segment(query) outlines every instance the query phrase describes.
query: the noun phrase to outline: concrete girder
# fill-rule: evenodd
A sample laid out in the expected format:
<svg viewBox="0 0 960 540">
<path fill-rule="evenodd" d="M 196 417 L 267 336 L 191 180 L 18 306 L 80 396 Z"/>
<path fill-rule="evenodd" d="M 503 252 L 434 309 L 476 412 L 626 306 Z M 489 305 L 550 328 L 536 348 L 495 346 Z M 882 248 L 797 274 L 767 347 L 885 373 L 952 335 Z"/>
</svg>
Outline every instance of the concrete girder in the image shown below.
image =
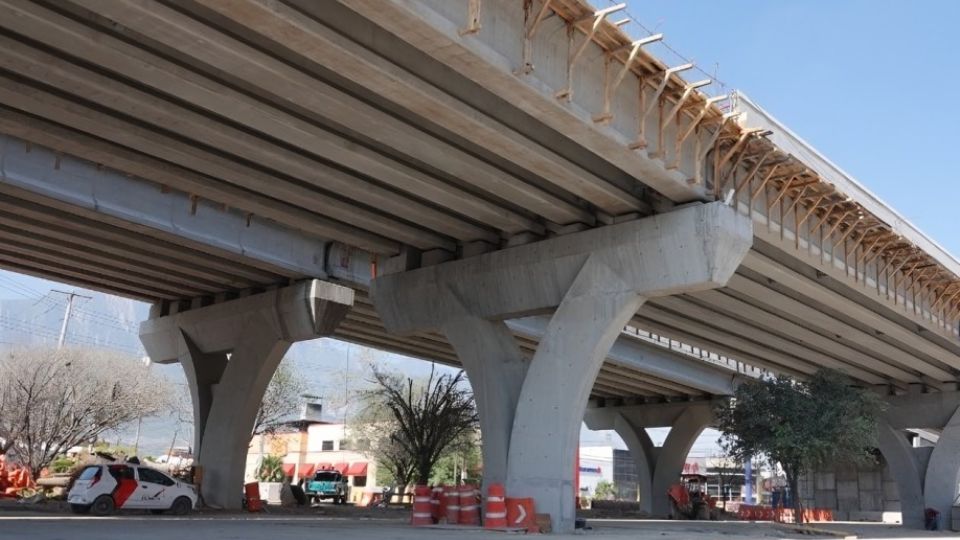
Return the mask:
<svg viewBox="0 0 960 540">
<path fill-rule="evenodd" d="M 229 182 L 216 180 L 193 171 L 104 140 L 10 109 L 0 108 L 0 131 L 50 148 L 68 154 L 79 156 L 110 168 L 123 171 L 159 184 L 265 218 L 317 237 L 335 239 L 374 253 L 393 255 L 399 252 L 399 245 L 394 241 L 326 217 L 347 219 L 359 226 L 367 227 L 373 223 L 381 223 L 382 232 L 392 231 L 392 237 L 418 248 L 435 247 L 440 237 L 348 204 L 343 201 L 297 184 L 276 182 L 270 185 L 274 198 L 261 195 Z M 375 231 L 380 230 L 375 226 L 369 226 L 368 230 Z"/>
<path fill-rule="evenodd" d="M 664 322 L 659 318 L 644 317 L 638 314 L 631 322 L 631 324 L 683 342 L 689 345 L 694 346 L 744 362 L 758 368 L 802 377 L 816 371 L 816 367 L 798 359 L 775 354 L 777 361 L 771 361 L 767 356 L 767 351 L 755 352 L 757 348 L 751 343 L 735 337 L 729 338 L 707 326 L 694 323 L 691 327 L 688 320 L 671 315 Z M 706 332 L 710 337 L 704 336 L 702 332 Z"/>
<path fill-rule="evenodd" d="M 164 299 L 171 300 L 176 298 L 176 294 L 139 285 L 128 281 L 100 275 L 77 269 L 67 263 L 56 263 L 17 253 L 12 253 L 0 248 L 0 265 L 15 272 L 30 274 L 43 279 L 51 279 L 113 294 L 120 294 L 140 300 L 153 301 Z"/>
<path fill-rule="evenodd" d="M 611 348 L 606 363 L 621 365 L 627 368 L 713 395 L 731 395 L 742 376 L 730 370 L 699 361 L 661 347 L 621 336 Z M 531 317 L 507 321 L 508 326 L 514 331 L 539 339 L 543 336 L 549 321 L 547 317 Z"/>
<path fill-rule="evenodd" d="M 879 376 L 905 383 L 919 382 L 921 378 L 911 370 L 901 368 L 899 364 L 889 361 L 886 357 L 864 352 L 856 346 L 837 339 L 832 339 L 798 324 L 789 319 L 755 306 L 753 302 L 749 302 L 723 292 L 706 291 L 692 297 L 697 304 L 706 306 L 715 313 L 725 315 L 776 336 L 782 336 L 783 342 L 788 343 L 797 342 L 799 350 L 808 349 L 809 353 L 796 353 L 843 371 L 849 370 L 844 364 L 852 365 Z M 822 361 L 826 357 L 832 358 L 832 365 Z M 755 301 L 761 304 L 767 297 L 759 297 Z"/>
<path fill-rule="evenodd" d="M 689 370 L 699 374 L 703 368 L 711 375 L 720 377 L 715 382 L 725 381 L 727 386 L 716 388 L 728 390 L 735 373 L 724 375 L 721 368 L 702 367 L 704 363 L 677 353 L 671 353 L 661 347 L 646 344 L 621 335 L 601 369 L 600 374 L 627 382 L 633 390 L 644 389 L 643 395 L 669 396 L 674 395 L 695 395 L 706 390 L 694 386 L 679 384 L 672 379 L 671 372 L 685 382 L 690 378 Z M 505 321 L 525 356 L 532 357 L 545 327 L 538 320 L 536 325 L 522 324 L 529 319 Z M 371 334 L 381 336 L 386 332 L 372 307 L 358 302 L 352 309 L 342 327 L 351 329 L 368 328 Z M 418 333 L 414 337 L 425 346 L 414 355 L 436 360 L 435 353 L 447 358 L 454 354 L 446 338 L 429 333 Z M 651 368 L 644 370 L 645 362 L 638 362 L 631 357 L 635 343 L 642 348 L 635 352 L 646 359 L 643 347 L 650 347 L 657 358 L 665 354 L 669 356 L 664 359 L 664 371 L 658 370 L 654 361 Z M 688 369 L 671 371 L 667 364 L 674 358 Z M 391 342 L 405 343 L 404 338 L 395 336 L 390 338 Z M 621 350 L 621 343 L 626 343 L 627 347 Z M 460 366 L 459 360 L 451 365 Z"/>
<path fill-rule="evenodd" d="M 888 338 L 907 347 L 923 357 L 938 359 L 945 362 L 954 363 L 960 362 L 960 345 L 955 345 L 953 339 L 932 341 L 919 329 L 928 328 L 916 321 L 914 326 L 908 328 L 881 314 L 891 311 L 890 307 L 859 293 L 852 297 L 841 297 L 834 291 L 813 279 L 772 259 L 755 248 L 744 260 L 743 267 L 759 274 L 825 306 L 847 318 L 846 323 L 851 324 L 859 323 L 882 333 L 884 339 Z M 874 304 L 879 310 L 869 307 L 866 301 Z"/>
<path fill-rule="evenodd" d="M 409 142 L 422 137 L 414 128 L 293 67 L 181 13 L 157 4 L 144 5 L 124 2 L 100 2 L 96 0 L 76 0 L 76 4 L 116 21 L 125 27 L 163 43 L 207 67 L 203 71 L 222 70 L 269 95 L 278 97 L 296 107 L 305 107 L 324 117 L 333 117 L 336 123 L 375 139 L 390 133 L 400 145 L 405 137 Z M 330 132 L 281 113 L 264 120 L 264 114 L 254 112 L 256 125 L 264 125 L 283 140 L 402 190 L 508 232 L 514 233 L 538 228 L 529 218 L 494 205 L 396 160 L 337 137 Z M 337 185 L 327 188 L 379 208 L 390 208 L 390 200 L 375 202 L 369 199 L 382 188 L 358 178 L 342 179 L 331 169 L 324 180 Z M 199 96 L 195 87 L 191 98 L 206 97 L 205 106 L 247 125 L 250 105 L 243 105 L 242 117 L 238 117 L 236 105 L 224 100 L 241 101 L 235 92 L 215 93 Z M 486 238 L 468 222 L 447 216 L 445 226 L 432 226 L 462 240 L 475 240 Z M 433 137 L 429 146 L 444 148 L 456 156 L 460 151 Z M 424 222 L 436 212 L 430 207 L 419 207 L 419 222 Z M 287 172 L 296 178 L 309 179 L 317 174 Z M 397 205 L 394 213 L 401 216 L 406 210 Z M 279 159 L 278 148 L 273 148 L 273 158 Z M 415 200 L 408 200 L 406 206 L 419 205 Z M 262 86 L 265 81 L 275 81 L 268 87 Z M 294 163 L 287 158 L 286 167 Z M 263 108 L 263 102 L 254 107 Z M 327 167 L 321 163 L 314 166 Z"/>
<path fill-rule="evenodd" d="M 204 466 L 203 498 L 208 505 L 231 509 L 240 509 L 242 483 L 250 437 L 263 394 L 277 366 L 291 343 L 331 334 L 347 312 L 353 300 L 353 290 L 318 280 L 309 280 L 289 287 L 146 321 L 141 324 L 140 335 L 144 346 L 151 358 L 158 361 L 179 361 L 185 371 L 194 407 L 195 423 L 195 448 L 199 465 Z"/>
<path fill-rule="evenodd" d="M 160 277 L 139 271 L 140 266 L 128 267 L 122 260 L 110 259 L 105 260 L 93 253 L 49 243 L 35 237 L 25 237 L 15 231 L 11 233 L 0 228 L 0 252 L 11 257 L 23 257 L 25 261 L 31 261 L 56 265 L 83 273 L 91 273 L 119 283 L 134 286 L 146 291 L 152 291 L 154 297 L 172 294 L 178 297 L 190 297 L 201 296 L 209 291 L 194 286 L 169 280 L 161 272 Z"/>
<path fill-rule="evenodd" d="M 804 335 L 796 342 L 771 329 L 767 326 L 781 322 L 769 317 L 765 319 L 760 315 L 753 319 L 752 314 L 739 311 L 724 313 L 705 307 L 687 298 L 663 298 L 657 301 L 658 306 L 700 321 L 720 321 L 722 316 L 723 330 L 731 335 L 755 341 L 761 346 L 770 348 L 821 365 L 846 372 L 851 376 L 863 376 L 868 378 L 871 383 L 878 384 L 886 380 L 875 374 L 876 370 L 863 369 L 860 364 L 867 363 L 883 367 L 899 376 L 909 378 L 910 374 L 886 365 L 853 349 L 846 351 L 858 361 L 854 366 L 843 357 L 827 354 L 815 347 L 831 343 L 821 336 Z M 707 297 L 713 299 L 717 295 L 711 295 Z M 810 341 L 813 336 L 820 339 Z M 696 294 L 689 298 L 699 298 Z"/>
<path fill-rule="evenodd" d="M 131 256 L 137 255 L 161 268 L 165 267 L 198 277 L 202 281 L 211 280 L 235 285 L 239 288 L 246 288 L 254 284 L 275 281 L 284 277 L 279 274 L 262 271 L 258 268 L 251 268 L 239 261 L 230 260 L 214 249 L 196 245 L 178 237 L 169 237 L 170 241 L 156 237 L 151 231 L 132 224 L 122 227 L 119 220 L 114 220 L 100 214 L 35 196 L 31 193 L 0 184 L 0 208 L 5 220 L 11 221 L 27 231 L 38 231 L 51 236 L 59 234 L 61 239 L 91 248 L 99 246 L 106 252 Z"/>
<path fill-rule="evenodd" d="M 374 88 L 402 107 L 470 141 L 579 197 L 596 204 L 600 202 L 591 192 L 590 186 L 603 184 L 605 180 L 569 161 L 565 157 L 518 133 L 509 127 L 483 114 L 381 56 L 348 39 L 329 26 L 344 32 L 339 26 L 319 23 L 330 11 L 330 6 L 321 7 L 311 2 L 299 2 L 296 9 L 282 4 L 265 4 L 254 2 L 222 2 L 218 0 L 199 0 L 199 4 L 280 44 L 284 47 L 363 87 Z M 557 223 L 592 222 L 592 216 L 519 180 L 502 174 L 485 180 L 489 189 L 508 200 L 515 201 Z M 638 200 L 633 200 L 633 210 L 646 206 Z M 600 207 L 607 212 L 618 213 L 618 208 Z M 470 175 L 461 173 L 460 177 L 469 181 Z"/>
<path fill-rule="evenodd" d="M 266 173 L 206 150 L 194 144 L 190 144 L 126 120 L 87 107 L 83 107 L 67 99 L 14 80 L 0 77 L 0 96 L 6 104 L 53 121 L 74 127 L 112 142 L 124 145 L 159 159 L 182 165 L 197 172 L 232 183 L 243 188 L 253 190 L 276 186 L 278 195 L 284 195 L 291 204 L 318 204 L 313 199 L 322 199 L 322 194 L 310 189 L 299 189 L 280 182 L 281 178 L 276 175 Z M 417 203 L 401 207 L 396 193 L 372 188 L 368 193 L 379 196 L 376 201 L 363 201 L 386 210 L 396 211 L 413 221 L 420 215 L 420 221 L 428 222 L 435 218 L 434 226 L 456 228 L 453 217 Z M 356 178 L 333 168 L 318 164 L 318 169 L 303 180 L 312 181 L 320 187 L 326 187 L 322 180 L 335 176 L 345 184 L 356 183 Z M 471 225 L 469 237 L 494 238 Z M 428 245 L 452 249 L 452 245 L 436 240 Z M 360 241 L 365 245 L 371 245 L 372 235 Z M 302 198 L 296 200 L 292 199 L 293 193 L 299 193 Z M 328 212 L 344 206 L 333 204 Z M 438 239 L 436 234 L 421 233 Z M 402 233 L 408 229 L 400 227 L 397 232 Z M 410 213 L 411 208 L 419 213 Z"/>
<path fill-rule="evenodd" d="M 763 339 L 758 339 L 760 332 L 751 326 L 735 321 L 720 321 L 715 317 L 707 319 L 699 318 L 690 318 L 683 314 L 657 306 L 649 305 L 644 311 L 641 318 L 685 330 L 689 335 L 702 336 L 691 341 L 685 336 L 681 337 L 686 343 L 698 344 L 702 338 L 724 345 L 719 350 L 733 358 L 740 357 L 727 350 L 741 350 L 756 358 L 766 359 L 757 365 L 793 375 L 814 373 L 820 367 L 807 358 L 812 352 L 776 336 L 763 335 Z M 863 370 L 856 370 L 855 375 L 876 384 L 886 383 L 884 379 Z M 821 354 L 818 359 L 837 369 L 846 367 L 842 362 Z M 768 340 L 775 341 L 778 345 L 774 348 L 768 344 Z M 732 327 L 739 329 L 736 333 L 730 331 Z M 665 335 L 672 335 L 668 332 L 661 332 Z M 793 348 L 794 353 L 786 353 Z M 854 368 L 847 367 L 848 371 Z"/>
<path fill-rule="evenodd" d="M 798 325 L 816 330 L 822 334 L 832 336 L 852 346 L 862 347 L 873 356 L 921 373 L 935 381 L 941 382 L 954 380 L 957 375 L 938 367 L 942 363 L 936 360 L 934 365 L 877 338 L 875 333 L 871 334 L 848 324 L 808 305 L 741 275 L 735 275 L 728 284 L 728 289 L 740 293 L 750 299 L 750 302 L 766 306 L 788 316 Z"/>
<path fill-rule="evenodd" d="M 678 203 L 703 199 L 705 195 L 702 185 L 691 185 L 680 171 L 667 171 L 661 162 L 643 157 L 629 148 L 631 140 L 609 126 L 599 126 L 592 121 L 592 115 L 586 110 L 561 103 L 552 96 L 555 90 L 531 77 L 519 77 L 513 73 L 519 59 L 508 59 L 475 36 L 461 36 L 457 26 L 422 3 L 413 1 L 407 2 L 368 0 L 352 0 L 341 4 L 370 20 L 479 85 L 504 98 L 512 105 L 599 156 L 636 179 L 640 179 L 649 186 Z"/>
<path fill-rule="evenodd" d="M 749 221 L 722 203 L 695 206 L 644 219 L 563 236 L 528 245 L 377 278 L 371 285 L 371 295 L 387 330 L 403 334 L 439 328 L 453 345 L 476 390 L 484 441 L 485 478 L 492 482 L 504 477 L 508 492 L 533 496 L 539 509 L 550 514 L 556 531 L 573 530 L 572 470 L 579 427 L 592 387 L 617 390 L 596 380 L 602 363 L 621 330 L 647 298 L 723 286 L 748 250 L 752 239 Z M 532 359 L 527 363 L 504 319 L 555 309 Z"/>
<path fill-rule="evenodd" d="M 245 217 L 229 210 L 216 209 L 178 193 L 159 193 L 151 183 L 123 176 L 110 170 L 100 170 L 95 165 L 67 156 L 61 156 L 42 147 L 33 147 L 28 153 L 25 142 L 0 134 L 0 181 L 59 201 L 202 243 L 248 258 L 259 260 L 289 272 L 294 276 L 324 276 L 325 248 L 324 242 L 272 224 L 258 221 L 247 223 Z"/>
<path fill-rule="evenodd" d="M 68 253 L 85 254 L 95 260 L 102 262 L 118 261 L 124 265 L 154 277 L 163 278 L 175 278 L 182 282 L 192 282 L 206 288 L 217 288 L 226 287 L 247 288 L 253 284 L 226 276 L 210 276 L 210 272 L 194 268 L 184 268 L 184 265 L 145 249 L 128 246 L 119 246 L 112 243 L 100 241 L 78 231 L 66 229 L 58 225 L 46 223 L 24 217 L 7 214 L 0 209 L 0 229 L 6 234 L 22 236 L 42 247 L 63 250 Z"/>
<path fill-rule="evenodd" d="M 358 178 L 349 180 L 327 165 L 276 145 L 249 133 L 120 82 L 35 49 L 14 40 L 0 36 L 0 61 L 9 69 L 36 80 L 57 87 L 67 88 L 93 102 L 196 140 L 208 146 L 272 169 L 294 178 L 327 180 L 329 191 L 344 192 L 352 188 L 366 195 L 381 188 Z M 433 201 L 443 200 L 454 190 L 450 185 L 364 147 L 345 143 L 321 155 L 327 159 L 335 159 L 364 175 L 382 180 L 405 191 Z M 467 216 L 511 233 L 538 229 L 532 221 L 467 193 L 461 193 L 451 208 Z M 483 238 L 476 229 L 448 224 L 450 233 L 467 240 Z"/>
</svg>

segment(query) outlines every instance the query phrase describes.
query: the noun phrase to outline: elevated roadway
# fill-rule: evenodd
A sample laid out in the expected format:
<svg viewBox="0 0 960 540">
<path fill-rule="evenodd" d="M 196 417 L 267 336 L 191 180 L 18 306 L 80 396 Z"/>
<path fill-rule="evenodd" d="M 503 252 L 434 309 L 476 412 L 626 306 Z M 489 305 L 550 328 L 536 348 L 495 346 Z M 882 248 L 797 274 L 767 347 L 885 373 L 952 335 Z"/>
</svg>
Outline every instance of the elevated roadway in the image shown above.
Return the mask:
<svg viewBox="0 0 960 540">
<path fill-rule="evenodd" d="M 625 227 L 719 200 L 752 227 L 750 246 L 729 277 L 711 287 L 681 288 L 648 297 L 618 325 L 638 330 L 618 334 L 588 391 L 595 404 L 633 404 L 730 392 L 714 379 L 764 371 L 802 376 L 828 366 L 890 394 L 955 391 L 959 366 L 960 263 L 742 94 L 712 97 L 700 91 L 709 82 L 684 79 L 689 66 L 667 66 L 644 50 L 658 37 L 629 37 L 620 30 L 618 7 L 596 9 L 578 0 L 534 2 L 418 0 L 315 2 L 70 0 L 61 2 L 0 0 L 0 267 L 152 302 L 154 318 L 173 317 L 318 278 L 355 289 L 354 306 L 331 332 L 341 338 L 459 366 L 463 357 L 445 330 L 426 324 L 398 337 L 396 322 L 381 318 L 390 301 L 367 296 L 380 277 L 539 249 L 536 245 Z M 500 313 L 526 361 L 534 363 L 550 323 L 518 316 L 544 316 L 557 306 L 544 304 L 532 312 Z M 684 376 L 692 354 L 699 357 L 696 377 Z"/>
</svg>

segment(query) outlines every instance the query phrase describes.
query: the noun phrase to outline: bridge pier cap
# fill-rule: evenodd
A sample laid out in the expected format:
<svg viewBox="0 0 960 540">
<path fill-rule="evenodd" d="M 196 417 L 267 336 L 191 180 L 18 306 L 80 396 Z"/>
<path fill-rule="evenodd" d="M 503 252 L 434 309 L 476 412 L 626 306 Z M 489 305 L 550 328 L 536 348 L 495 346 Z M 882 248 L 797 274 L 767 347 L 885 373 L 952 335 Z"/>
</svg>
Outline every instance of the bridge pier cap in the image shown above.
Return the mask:
<svg viewBox="0 0 960 540">
<path fill-rule="evenodd" d="M 482 426 L 485 482 L 505 482 L 511 496 L 535 498 L 538 512 L 550 513 L 554 531 L 569 532 L 574 526 L 573 472 L 579 428 L 596 375 L 621 329 L 649 298 L 723 287 L 749 251 L 753 238 L 751 221 L 721 202 L 686 207 L 669 213 L 553 238 L 548 240 L 434 266 L 378 277 L 371 284 L 371 297 L 388 331 L 403 334 L 427 330 L 441 330 L 455 349 L 473 387 Z M 553 313 L 532 360 L 523 356 L 504 320 L 541 313 Z"/>
<path fill-rule="evenodd" d="M 371 296 L 387 330 L 398 335 L 439 328 L 442 322 L 466 309 L 471 314 L 493 320 L 502 320 L 540 313 L 558 306 L 589 259 L 610 269 L 619 279 L 606 282 L 593 280 L 590 293 L 602 294 L 613 288 L 628 290 L 648 298 L 706 290 L 724 286 L 752 244 L 752 222 L 721 201 L 687 207 L 671 212 L 637 220 L 566 235 L 535 243 L 405 272 L 379 276 L 371 282 Z M 451 294 L 436 294 L 440 289 Z"/>
</svg>

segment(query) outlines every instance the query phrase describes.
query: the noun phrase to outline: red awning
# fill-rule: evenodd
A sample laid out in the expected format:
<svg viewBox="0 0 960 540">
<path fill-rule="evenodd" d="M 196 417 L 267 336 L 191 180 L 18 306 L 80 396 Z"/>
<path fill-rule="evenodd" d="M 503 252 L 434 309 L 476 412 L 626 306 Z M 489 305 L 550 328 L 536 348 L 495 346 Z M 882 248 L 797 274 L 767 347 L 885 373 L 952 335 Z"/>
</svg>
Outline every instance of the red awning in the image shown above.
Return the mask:
<svg viewBox="0 0 960 540">
<path fill-rule="evenodd" d="M 344 474 L 348 467 L 348 463 L 342 462 L 334 465 L 334 469 L 342 474 Z"/>
<path fill-rule="evenodd" d="M 299 476 L 302 478 L 311 476 L 314 471 L 315 467 L 313 464 L 303 464 L 300 468 Z"/>
<path fill-rule="evenodd" d="M 296 464 L 286 463 L 284 463 L 282 469 L 283 467 L 283 472 L 285 476 L 291 477 L 294 475 L 295 467 L 296 469 Z"/>
<path fill-rule="evenodd" d="M 368 466 L 367 462 L 353 462 L 347 470 L 346 475 L 351 476 L 366 476 Z"/>
<path fill-rule="evenodd" d="M 317 463 L 316 468 L 317 471 L 324 470 L 331 470 L 332 468 L 332 464 L 328 462 L 323 462 L 321 463 Z"/>
</svg>

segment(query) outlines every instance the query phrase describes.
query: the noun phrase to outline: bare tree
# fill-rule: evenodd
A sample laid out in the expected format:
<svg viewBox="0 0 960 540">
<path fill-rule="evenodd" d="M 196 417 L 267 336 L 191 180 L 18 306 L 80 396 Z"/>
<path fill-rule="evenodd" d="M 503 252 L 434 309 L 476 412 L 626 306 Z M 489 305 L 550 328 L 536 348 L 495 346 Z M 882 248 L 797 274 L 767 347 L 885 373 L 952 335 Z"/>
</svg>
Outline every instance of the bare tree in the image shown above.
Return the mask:
<svg viewBox="0 0 960 540">
<path fill-rule="evenodd" d="M 307 387 L 299 373 L 289 363 L 289 359 L 284 359 L 279 365 L 266 390 L 252 430 L 251 436 L 274 433 L 283 423 L 291 419 L 298 412 L 301 394 L 306 393 Z"/>
<path fill-rule="evenodd" d="M 169 403 L 170 387 L 166 380 L 150 371 L 146 365 L 117 353 L 89 349 L 68 348 L 59 350 L 47 349 L 24 349 L 11 351 L 0 357 L 0 437 L 4 440 L 2 452 L 15 454 L 16 458 L 30 469 L 35 478 L 59 455 L 71 448 L 94 440 L 103 433 L 164 409 Z"/>
<path fill-rule="evenodd" d="M 399 454 L 412 461 L 413 476 L 418 484 L 427 484 L 434 466 L 449 446 L 467 432 L 477 430 L 478 418 L 472 395 L 465 383 L 463 371 L 439 376 L 433 367 L 427 380 L 419 384 L 410 378 L 406 378 L 375 368 L 372 371 L 374 388 L 366 393 L 365 399 L 372 407 L 380 407 L 389 412 L 393 422 L 390 430 L 384 430 L 384 435 L 387 439 L 383 446 L 393 449 Z"/>
</svg>

